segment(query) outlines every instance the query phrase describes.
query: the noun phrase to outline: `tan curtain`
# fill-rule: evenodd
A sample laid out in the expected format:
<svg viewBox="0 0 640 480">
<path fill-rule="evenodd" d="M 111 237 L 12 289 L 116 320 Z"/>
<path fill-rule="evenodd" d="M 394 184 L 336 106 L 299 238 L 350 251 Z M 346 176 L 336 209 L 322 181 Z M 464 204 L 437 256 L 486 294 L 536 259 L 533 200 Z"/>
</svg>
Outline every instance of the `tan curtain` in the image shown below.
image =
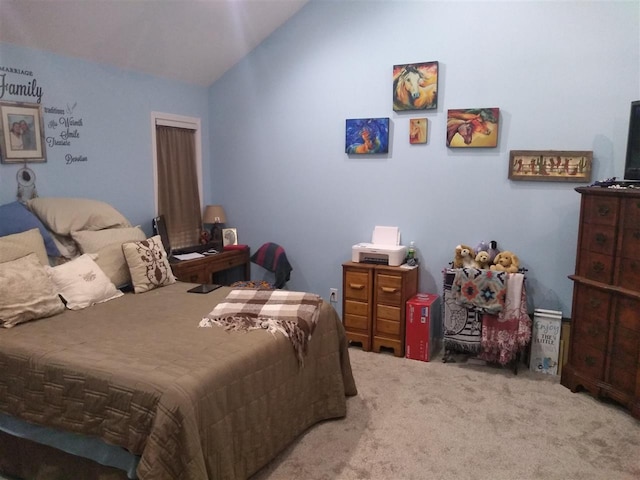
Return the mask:
<svg viewBox="0 0 640 480">
<path fill-rule="evenodd" d="M 202 225 L 197 176 L 195 148 L 195 134 L 194 130 L 157 125 L 156 129 L 158 186 L 158 213 L 164 215 L 166 220 L 168 233 L 173 249 L 198 244 Z"/>
</svg>

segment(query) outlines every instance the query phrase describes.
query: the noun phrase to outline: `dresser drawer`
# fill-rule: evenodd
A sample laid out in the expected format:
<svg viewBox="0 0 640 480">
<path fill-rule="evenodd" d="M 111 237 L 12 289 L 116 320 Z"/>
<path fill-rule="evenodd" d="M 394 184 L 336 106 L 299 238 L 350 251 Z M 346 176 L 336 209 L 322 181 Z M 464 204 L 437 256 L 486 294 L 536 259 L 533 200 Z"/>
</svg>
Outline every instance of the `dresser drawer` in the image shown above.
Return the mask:
<svg viewBox="0 0 640 480">
<path fill-rule="evenodd" d="M 376 285 L 377 303 L 380 304 L 382 303 L 401 306 L 402 300 L 402 278 L 399 276 L 378 273 L 376 277 Z"/>
<path fill-rule="evenodd" d="M 367 303 L 350 300 L 345 300 L 345 314 L 352 314 L 356 315 L 367 316 L 368 312 L 368 305 Z"/>
<path fill-rule="evenodd" d="M 582 344 L 576 341 L 574 342 L 570 357 L 571 365 L 585 375 L 595 380 L 602 380 L 603 378 L 605 356 L 604 352 L 593 348 L 587 345 Z"/>
<path fill-rule="evenodd" d="M 640 259 L 640 226 L 636 228 L 625 228 L 622 232 L 622 245 L 621 256 L 629 258 Z"/>
<path fill-rule="evenodd" d="M 594 224 L 585 223 L 582 238 L 582 244 L 580 245 L 580 249 L 587 250 L 591 252 L 599 253 L 612 256 L 614 255 L 616 244 L 616 230 L 613 226 Z"/>
<path fill-rule="evenodd" d="M 383 336 L 388 335 L 395 337 L 397 337 L 401 334 L 400 327 L 400 323 L 396 321 L 387 320 L 378 318 L 376 321 L 376 325 L 374 334 Z"/>
<path fill-rule="evenodd" d="M 634 198 L 623 199 L 623 215 L 625 227 L 640 228 L 640 198 Z"/>
<path fill-rule="evenodd" d="M 575 325 L 572 325 L 571 335 L 575 337 L 576 344 L 587 345 L 599 351 L 605 351 L 608 343 L 608 325 L 605 317 L 599 321 L 589 318 L 582 318 L 576 317 Z"/>
<path fill-rule="evenodd" d="M 345 279 L 344 292 L 345 298 L 356 299 L 366 302 L 370 301 L 369 296 L 369 274 L 364 272 L 347 271 L 345 275 Z"/>
<path fill-rule="evenodd" d="M 620 265 L 620 270 L 616 284 L 619 286 L 636 291 L 640 291 L 640 259 L 630 258 L 621 258 Z"/>
<path fill-rule="evenodd" d="M 382 304 L 376 304 L 376 318 L 380 318 L 394 321 L 399 322 L 401 319 L 401 313 L 402 309 L 398 307 L 391 306 Z"/>
<path fill-rule="evenodd" d="M 344 324 L 345 328 L 350 329 L 354 329 L 366 331 L 368 330 L 369 321 L 367 316 L 356 315 L 348 313 L 345 313 L 344 318 Z"/>
<path fill-rule="evenodd" d="M 601 318 L 601 322 L 606 323 L 609 314 L 610 300 L 610 294 L 601 290 L 578 284 L 574 286 L 575 291 L 574 314 L 575 322 L 579 322 L 585 319 L 592 321 L 596 321 Z"/>
<path fill-rule="evenodd" d="M 631 331 L 640 333 L 640 300 L 636 300 L 628 297 L 619 297 L 617 303 L 614 321 L 617 324 Z M 640 363 L 640 356 L 638 359 Z"/>
<path fill-rule="evenodd" d="M 613 266 L 614 260 L 613 256 L 590 252 L 583 250 L 580 253 L 579 264 L 577 270 L 578 275 L 583 276 L 592 280 L 608 284 L 612 282 L 613 278 Z"/>
<path fill-rule="evenodd" d="M 173 272 L 176 277 L 178 281 L 193 283 L 211 283 L 211 279 L 208 277 L 206 268 L 202 266 L 184 267 L 180 268 L 178 267 L 172 266 Z"/>
<path fill-rule="evenodd" d="M 634 394 L 636 384 L 637 370 L 634 366 L 616 359 L 612 359 L 609 371 L 609 376 L 608 383 L 617 389 L 631 396 Z"/>
<path fill-rule="evenodd" d="M 585 209 L 583 213 L 583 222 L 595 224 L 614 226 L 617 224 L 618 218 L 619 199 L 617 198 L 606 197 L 597 195 L 585 196 Z"/>
</svg>

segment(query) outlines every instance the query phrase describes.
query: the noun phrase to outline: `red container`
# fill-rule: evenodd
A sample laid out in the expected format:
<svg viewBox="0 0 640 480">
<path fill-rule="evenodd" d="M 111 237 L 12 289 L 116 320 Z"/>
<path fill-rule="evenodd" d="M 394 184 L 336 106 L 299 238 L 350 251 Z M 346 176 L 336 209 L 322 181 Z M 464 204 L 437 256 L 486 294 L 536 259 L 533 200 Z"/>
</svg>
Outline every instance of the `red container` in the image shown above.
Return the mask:
<svg viewBox="0 0 640 480">
<path fill-rule="evenodd" d="M 406 302 L 406 314 L 405 345 L 406 358 L 429 362 L 438 348 L 441 317 L 440 297 L 436 294 L 418 293 Z"/>
</svg>

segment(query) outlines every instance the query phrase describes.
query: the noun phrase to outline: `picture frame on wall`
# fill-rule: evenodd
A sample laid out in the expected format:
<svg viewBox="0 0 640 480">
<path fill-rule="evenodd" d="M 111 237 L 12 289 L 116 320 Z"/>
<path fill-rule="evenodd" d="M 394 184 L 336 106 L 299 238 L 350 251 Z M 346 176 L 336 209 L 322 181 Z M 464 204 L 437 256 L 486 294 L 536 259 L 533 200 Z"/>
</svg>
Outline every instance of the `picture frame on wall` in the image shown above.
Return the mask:
<svg viewBox="0 0 640 480">
<path fill-rule="evenodd" d="M 237 230 L 236 228 L 223 228 L 222 231 L 223 246 L 232 245 L 238 245 Z"/>
<path fill-rule="evenodd" d="M 438 70 L 439 68 L 437 60 L 428 62 L 393 65 L 393 111 L 423 110 L 436 109 L 438 98 Z"/>
<path fill-rule="evenodd" d="M 382 118 L 373 118 L 351 119 L 346 119 L 345 142 L 345 152 L 348 154 L 373 154 L 388 153 L 389 147 L 389 128 L 390 120 L 387 116 Z"/>
<path fill-rule="evenodd" d="M 486 108 L 450 109 L 447 115 L 447 129 L 446 146 L 452 148 L 491 147 L 497 147 L 499 128 L 499 107 Z"/>
<path fill-rule="evenodd" d="M 0 103 L 0 148 L 1 152 L 0 159 L 2 163 L 46 162 L 46 157 L 44 137 L 44 123 L 41 105 L 18 102 L 4 102 Z"/>
<path fill-rule="evenodd" d="M 427 136 L 428 118 L 413 118 L 409 120 L 409 140 L 410 144 L 423 144 L 427 142 Z"/>
<path fill-rule="evenodd" d="M 511 150 L 509 157 L 509 165 L 508 178 L 512 180 L 535 181 L 550 181 L 588 183 L 591 181 L 593 158 L 593 151 L 564 151 L 546 150 L 542 151 L 530 150 Z"/>
</svg>

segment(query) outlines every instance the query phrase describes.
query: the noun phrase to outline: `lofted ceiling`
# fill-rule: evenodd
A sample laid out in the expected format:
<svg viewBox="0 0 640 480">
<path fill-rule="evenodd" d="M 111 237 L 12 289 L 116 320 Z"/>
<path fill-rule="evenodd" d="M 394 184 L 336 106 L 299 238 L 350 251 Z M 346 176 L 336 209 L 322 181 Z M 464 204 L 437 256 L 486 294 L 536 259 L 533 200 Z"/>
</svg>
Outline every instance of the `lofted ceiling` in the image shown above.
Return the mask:
<svg viewBox="0 0 640 480">
<path fill-rule="evenodd" d="M 202 86 L 209 86 L 304 6 L 310 0 L 0 0 L 0 41 L 47 51 Z"/>
</svg>

